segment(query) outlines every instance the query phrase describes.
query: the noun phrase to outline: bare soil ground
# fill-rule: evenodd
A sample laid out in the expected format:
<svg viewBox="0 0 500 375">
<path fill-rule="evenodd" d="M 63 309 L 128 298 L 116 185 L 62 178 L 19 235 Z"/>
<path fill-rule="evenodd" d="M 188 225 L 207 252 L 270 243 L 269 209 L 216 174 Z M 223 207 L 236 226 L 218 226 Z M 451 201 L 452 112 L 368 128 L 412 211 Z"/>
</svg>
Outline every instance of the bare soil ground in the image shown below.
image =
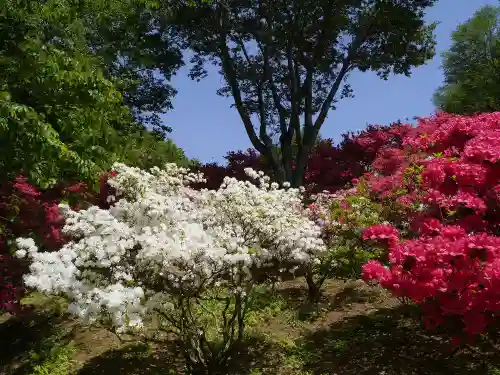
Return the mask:
<svg viewBox="0 0 500 375">
<path fill-rule="evenodd" d="M 325 288 L 324 297 L 318 308 L 312 310 L 304 304 L 306 291 L 303 283 L 296 281 L 283 283 L 278 290 L 282 303 L 264 307 L 262 314 L 255 315 L 246 346 L 234 360 L 233 374 L 303 375 L 308 374 L 327 375 L 452 375 L 500 375 L 500 353 L 497 345 L 485 340 L 480 342 L 473 348 L 463 349 L 452 355 L 450 343 L 444 337 L 429 334 L 422 329 L 414 308 L 403 305 L 380 289 L 357 282 L 330 281 Z M 63 314 L 53 314 L 53 306 L 41 306 L 31 313 L 20 317 L 0 316 L 0 375 L 21 375 L 32 374 L 32 364 L 38 353 L 49 350 L 51 346 L 71 343 L 74 350 L 71 356 L 71 369 L 75 375 L 139 375 L 180 374 L 181 360 L 174 344 L 153 345 L 123 344 L 111 333 L 103 329 L 84 327 Z"/>
</svg>

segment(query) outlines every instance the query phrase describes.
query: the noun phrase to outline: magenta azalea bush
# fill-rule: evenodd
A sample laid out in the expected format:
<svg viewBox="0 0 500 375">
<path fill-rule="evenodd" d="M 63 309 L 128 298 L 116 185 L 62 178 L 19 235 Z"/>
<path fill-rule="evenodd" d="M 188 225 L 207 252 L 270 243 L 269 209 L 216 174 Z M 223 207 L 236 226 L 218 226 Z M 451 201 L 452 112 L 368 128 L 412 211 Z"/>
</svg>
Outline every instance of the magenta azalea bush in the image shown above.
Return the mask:
<svg viewBox="0 0 500 375">
<path fill-rule="evenodd" d="M 500 239 L 499 235 L 500 183 L 500 113 L 483 114 L 468 117 L 441 113 L 429 118 L 420 119 L 417 127 L 403 139 L 403 148 L 382 152 L 374 163 L 374 171 L 364 179 L 374 199 L 383 202 L 391 202 L 399 208 L 399 218 L 394 225 L 377 225 L 366 229 L 363 234 L 365 240 L 378 242 L 388 250 L 388 264 L 371 260 L 364 267 L 364 279 L 376 281 L 399 297 L 406 297 L 422 306 L 428 328 L 448 326 L 467 335 L 475 335 L 485 333 L 489 324 L 495 321 L 500 313 Z"/>
</svg>

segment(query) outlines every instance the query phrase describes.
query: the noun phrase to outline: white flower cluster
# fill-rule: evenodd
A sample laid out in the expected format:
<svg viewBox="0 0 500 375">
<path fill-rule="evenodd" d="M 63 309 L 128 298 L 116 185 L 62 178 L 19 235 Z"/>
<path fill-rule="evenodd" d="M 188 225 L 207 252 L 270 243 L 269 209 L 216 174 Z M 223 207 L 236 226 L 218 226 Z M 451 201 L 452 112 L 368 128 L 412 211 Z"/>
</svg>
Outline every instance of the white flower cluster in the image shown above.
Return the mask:
<svg viewBox="0 0 500 375">
<path fill-rule="evenodd" d="M 246 173 L 260 181 L 259 186 L 227 177 L 217 191 L 206 190 L 196 191 L 187 187 L 190 182 L 200 181 L 202 177 L 170 164 L 165 169 L 153 168 L 148 172 L 116 163 L 113 168 L 118 173 L 108 181 L 120 198 L 108 211 L 95 207 L 76 212 L 65 205 L 59 206 L 67 221 L 63 230 L 74 239 L 56 252 L 38 252 L 32 239 L 18 239 L 18 257 L 25 257 L 28 253 L 32 261 L 29 274 L 24 277 L 26 285 L 47 293 L 61 293 L 71 298 L 70 312 L 89 323 L 102 318 L 108 319 L 117 329 L 140 327 L 144 319 L 154 311 L 169 305 L 169 301 L 179 295 L 198 293 L 211 287 L 226 286 L 233 293 L 244 294 L 252 283 L 252 273 L 255 268 L 277 265 L 281 268 L 316 261 L 318 256 L 326 250 L 318 227 L 303 214 L 300 191 L 296 189 L 281 189 L 267 177 L 250 170 Z"/>
</svg>

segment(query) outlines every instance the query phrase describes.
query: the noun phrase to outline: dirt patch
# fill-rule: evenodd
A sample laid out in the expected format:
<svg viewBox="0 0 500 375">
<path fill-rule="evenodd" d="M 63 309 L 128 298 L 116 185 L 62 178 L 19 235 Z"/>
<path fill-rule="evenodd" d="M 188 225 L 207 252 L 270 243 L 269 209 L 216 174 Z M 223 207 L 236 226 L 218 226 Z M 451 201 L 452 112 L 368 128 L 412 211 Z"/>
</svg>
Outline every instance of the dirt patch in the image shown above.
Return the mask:
<svg viewBox="0 0 500 375">
<path fill-rule="evenodd" d="M 294 375 L 330 374 L 355 375 L 452 375 L 498 375 L 497 369 L 500 365 L 500 355 L 496 344 L 481 342 L 473 349 L 465 348 L 451 357 L 451 347 L 446 337 L 430 334 L 421 327 L 416 309 L 402 304 L 380 288 L 367 285 L 361 281 L 328 281 L 325 285 L 322 299 L 314 314 L 310 314 L 308 319 L 299 319 L 298 314 L 307 304 L 307 289 L 305 283 L 299 280 L 282 283 L 275 292 L 281 299 L 279 303 L 270 298 L 270 306 L 262 306 L 263 311 L 250 328 L 247 342 L 234 357 L 231 374 Z M 77 375 L 107 375 L 112 374 L 135 375 L 181 375 L 182 360 L 177 346 L 172 342 L 157 344 L 124 344 L 113 334 L 103 329 L 84 327 L 66 316 L 41 312 L 19 318 L 0 317 L 0 375 L 29 375 L 30 353 L 38 351 L 57 342 L 70 343 L 76 348 L 72 367 Z"/>
<path fill-rule="evenodd" d="M 77 326 L 74 332 L 73 341 L 77 349 L 77 352 L 73 359 L 75 363 L 73 368 L 76 370 L 81 368 L 87 362 L 93 358 L 100 356 L 107 352 L 107 351 L 120 348 L 122 345 L 117 337 L 112 333 L 106 330 L 97 328 Z"/>
</svg>

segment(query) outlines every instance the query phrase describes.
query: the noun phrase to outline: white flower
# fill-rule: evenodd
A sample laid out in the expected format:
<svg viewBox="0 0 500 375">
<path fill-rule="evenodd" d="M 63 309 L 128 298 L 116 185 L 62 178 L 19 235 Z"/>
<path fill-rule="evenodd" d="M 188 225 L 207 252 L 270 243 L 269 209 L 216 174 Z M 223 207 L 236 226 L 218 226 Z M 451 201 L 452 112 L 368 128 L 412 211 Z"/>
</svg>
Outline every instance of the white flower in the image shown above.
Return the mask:
<svg viewBox="0 0 500 375">
<path fill-rule="evenodd" d="M 36 247 L 34 240 L 31 238 L 17 238 L 16 240 L 16 244 L 19 249 L 28 249 L 34 247 Z"/>
<path fill-rule="evenodd" d="M 215 286 L 231 286 L 233 292 L 245 297 L 248 284 L 252 284 L 252 269 L 278 263 L 284 270 L 297 267 L 304 263 L 317 263 L 317 257 L 326 249 L 321 237 L 321 229 L 303 213 L 301 189 L 281 189 L 260 172 L 249 169 L 245 171 L 256 181 L 257 185 L 227 177 L 219 189 L 196 191 L 187 187 L 191 182 L 202 181 L 203 177 L 168 163 L 164 169 L 152 168 L 149 172 L 116 163 L 112 168 L 118 173 L 108 181 L 121 198 L 108 211 L 93 207 L 76 212 L 65 205 L 59 206 L 67 221 L 62 231 L 74 238 L 58 251 L 39 253 L 33 240 L 19 238 L 17 242 L 19 255 L 25 256 L 27 250 L 32 260 L 29 274 L 24 277 L 26 285 L 47 293 L 63 293 L 72 300 L 69 311 L 87 323 L 95 322 L 105 315 L 119 331 L 140 328 L 144 320 L 157 309 L 167 309 L 172 306 L 168 299 L 190 290 L 198 291 Z M 158 292 L 158 285 L 164 286 L 165 290 Z"/>
<path fill-rule="evenodd" d="M 17 258 L 21 259 L 26 257 L 27 252 L 25 251 L 27 250 L 21 249 L 19 250 L 17 250 L 15 254 Z"/>
</svg>

